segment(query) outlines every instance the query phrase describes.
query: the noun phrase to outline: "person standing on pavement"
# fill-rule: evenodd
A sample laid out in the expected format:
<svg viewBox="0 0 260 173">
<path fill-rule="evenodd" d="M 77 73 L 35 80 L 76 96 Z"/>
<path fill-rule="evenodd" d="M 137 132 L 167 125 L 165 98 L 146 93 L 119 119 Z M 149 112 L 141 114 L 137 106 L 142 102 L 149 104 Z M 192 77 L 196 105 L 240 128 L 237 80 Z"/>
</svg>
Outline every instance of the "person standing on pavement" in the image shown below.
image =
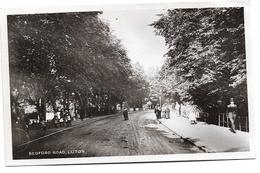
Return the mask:
<svg viewBox="0 0 260 173">
<path fill-rule="evenodd" d="M 155 116 L 156 114 L 156 119 L 160 119 L 158 117 L 158 105 L 156 105 L 154 110 Z"/>
<path fill-rule="evenodd" d="M 156 116 L 157 119 L 161 119 L 161 111 L 162 111 L 160 106 L 158 104 L 155 108 L 155 112 Z"/>
<path fill-rule="evenodd" d="M 170 110 L 169 106 L 167 106 L 165 111 L 166 113 L 166 119 L 170 119 Z"/>
<path fill-rule="evenodd" d="M 236 131 L 235 122 L 237 114 L 237 106 L 238 105 L 234 104 L 234 101 L 232 97 L 230 100 L 230 103 L 227 107 L 227 114 L 229 121 L 230 119 L 231 124 L 231 128 L 230 130 L 234 133 L 236 133 L 235 129 Z"/>
<path fill-rule="evenodd" d="M 158 119 L 161 119 L 162 118 L 161 113 L 162 113 L 162 109 L 160 105 L 158 108 Z"/>
<path fill-rule="evenodd" d="M 196 117 L 196 111 L 193 107 L 192 109 L 189 113 L 189 118 L 190 124 L 197 124 Z"/>
<path fill-rule="evenodd" d="M 175 109 L 177 113 L 178 118 L 180 115 L 181 117 L 181 108 L 179 103 L 177 101 L 175 105 Z"/>
</svg>

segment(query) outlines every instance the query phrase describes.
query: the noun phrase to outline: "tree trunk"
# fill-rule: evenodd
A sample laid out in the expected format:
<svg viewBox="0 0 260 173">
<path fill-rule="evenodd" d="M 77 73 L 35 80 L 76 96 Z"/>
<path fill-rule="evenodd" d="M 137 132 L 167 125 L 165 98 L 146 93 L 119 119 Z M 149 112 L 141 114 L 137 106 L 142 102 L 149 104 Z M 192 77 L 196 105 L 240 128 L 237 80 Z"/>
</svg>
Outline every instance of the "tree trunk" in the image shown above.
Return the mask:
<svg viewBox="0 0 260 173">
<path fill-rule="evenodd" d="M 83 119 L 86 117 L 87 117 L 87 108 L 86 104 L 87 106 L 87 101 L 85 95 L 83 98 L 81 94 L 77 92 L 77 93 L 79 100 L 80 110 L 79 115 L 80 113 L 80 118 Z"/>
</svg>

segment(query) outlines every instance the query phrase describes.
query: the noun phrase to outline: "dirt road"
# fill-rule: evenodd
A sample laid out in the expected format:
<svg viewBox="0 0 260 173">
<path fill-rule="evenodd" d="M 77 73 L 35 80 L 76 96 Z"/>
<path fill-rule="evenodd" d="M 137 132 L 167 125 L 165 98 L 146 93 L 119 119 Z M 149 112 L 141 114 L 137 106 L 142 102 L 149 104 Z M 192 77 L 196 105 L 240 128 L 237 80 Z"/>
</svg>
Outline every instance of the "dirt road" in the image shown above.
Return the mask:
<svg viewBox="0 0 260 173">
<path fill-rule="evenodd" d="M 122 116 L 112 116 L 98 119 L 97 121 L 87 122 L 75 127 L 37 141 L 30 144 L 28 150 L 13 157 L 20 159 L 51 158 L 85 157 L 110 156 L 148 155 L 168 154 L 185 153 L 195 153 L 202 152 L 192 145 L 184 141 L 170 131 L 156 120 L 152 112 L 138 112 L 129 115 L 129 121 L 124 121 Z"/>
</svg>

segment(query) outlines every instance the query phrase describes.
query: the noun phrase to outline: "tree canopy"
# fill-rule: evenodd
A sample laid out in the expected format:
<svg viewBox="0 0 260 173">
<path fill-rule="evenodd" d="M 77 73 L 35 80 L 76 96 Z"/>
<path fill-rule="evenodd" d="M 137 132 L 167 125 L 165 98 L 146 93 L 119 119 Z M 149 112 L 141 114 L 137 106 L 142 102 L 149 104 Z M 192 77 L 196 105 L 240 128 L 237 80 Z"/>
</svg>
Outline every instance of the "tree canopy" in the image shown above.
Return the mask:
<svg viewBox="0 0 260 173">
<path fill-rule="evenodd" d="M 88 114 L 93 114 L 93 111 L 106 113 L 113 112 L 116 104 L 129 100 L 139 94 L 132 89 L 131 96 L 127 90 L 131 85 L 140 89 L 139 82 L 134 81 L 131 77 L 135 75 L 135 71 L 127 55 L 127 52 L 120 42 L 110 31 L 109 25 L 103 22 L 98 16 L 103 12 L 88 12 L 86 13 L 66 13 L 44 14 L 14 15 L 8 16 L 8 29 L 11 95 L 12 104 L 16 105 L 24 102 L 28 102 L 38 106 L 38 111 L 44 114 L 44 109 L 45 103 L 50 103 L 55 108 L 55 102 L 59 100 L 66 104 L 73 97 L 79 104 L 79 108 L 84 117 Z"/>
<path fill-rule="evenodd" d="M 217 106 L 217 101 L 220 100 L 227 105 L 232 96 L 239 107 L 243 115 L 247 115 L 247 97 L 246 74 L 245 36 L 244 33 L 244 15 L 243 8 L 203 8 L 195 9 L 178 9 L 168 10 L 163 14 L 159 14 L 160 18 L 151 25 L 155 28 L 156 34 L 163 36 L 168 47 L 168 52 L 166 52 L 166 60 L 160 71 L 159 81 L 165 85 L 163 85 L 168 93 L 178 94 L 181 101 L 189 101 L 199 106 L 208 112 L 212 112 Z"/>
</svg>

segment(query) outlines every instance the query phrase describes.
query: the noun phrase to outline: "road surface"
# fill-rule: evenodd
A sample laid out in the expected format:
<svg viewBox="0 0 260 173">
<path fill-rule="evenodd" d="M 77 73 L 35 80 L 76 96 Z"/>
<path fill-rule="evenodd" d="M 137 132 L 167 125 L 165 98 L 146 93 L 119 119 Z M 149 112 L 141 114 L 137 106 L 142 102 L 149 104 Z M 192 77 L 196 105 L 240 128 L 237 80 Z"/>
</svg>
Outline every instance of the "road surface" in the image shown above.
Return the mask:
<svg viewBox="0 0 260 173">
<path fill-rule="evenodd" d="M 138 112 L 129 114 L 129 121 L 124 121 L 122 116 L 114 115 L 116 116 L 103 117 L 91 122 L 85 121 L 81 124 L 72 128 L 34 142 L 28 145 L 28 149 L 22 153 L 14 154 L 14 159 L 25 159 L 48 158 L 58 158 L 81 157 L 115 156 L 146 155 L 159 155 L 166 154 L 189 153 L 196 153 L 201 151 L 193 145 L 184 141 L 170 131 L 156 120 L 155 117 L 151 111 Z"/>
</svg>

